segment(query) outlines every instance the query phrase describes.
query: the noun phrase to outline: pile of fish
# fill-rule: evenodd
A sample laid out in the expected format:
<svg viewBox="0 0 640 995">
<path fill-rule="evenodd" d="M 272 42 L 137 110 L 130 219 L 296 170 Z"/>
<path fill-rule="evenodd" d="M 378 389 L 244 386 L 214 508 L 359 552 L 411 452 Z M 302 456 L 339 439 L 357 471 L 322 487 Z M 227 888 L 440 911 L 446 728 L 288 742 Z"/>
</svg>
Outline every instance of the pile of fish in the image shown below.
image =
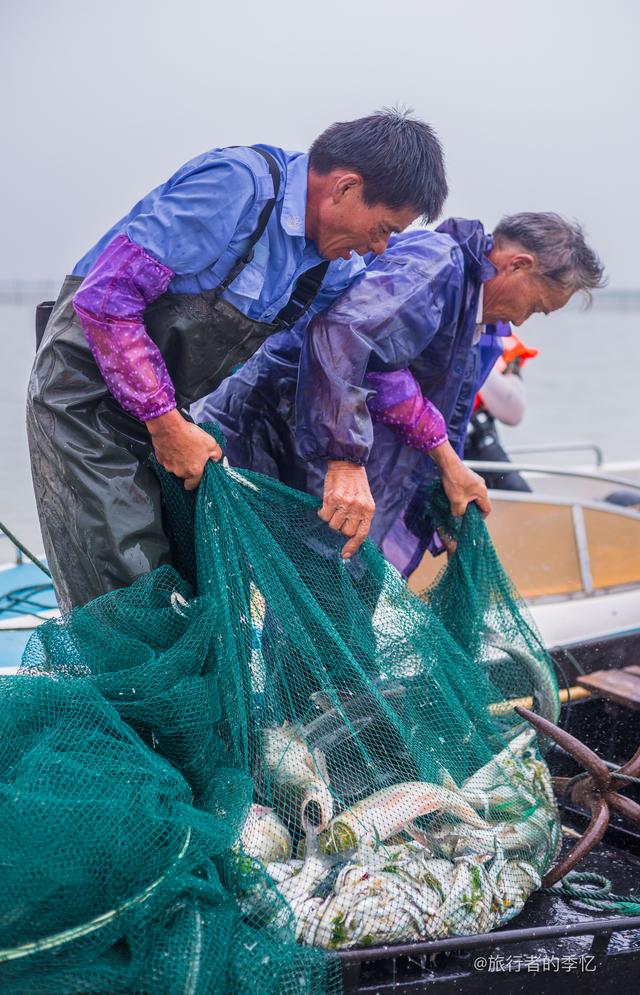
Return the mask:
<svg viewBox="0 0 640 995">
<path fill-rule="evenodd" d="M 407 780 L 381 789 L 335 814 L 325 755 L 317 748 L 309 748 L 307 730 L 284 724 L 263 729 L 263 757 L 257 784 L 271 785 L 271 806 L 252 805 L 239 846 L 244 855 L 259 859 L 295 918 L 298 941 L 331 949 L 438 938 L 492 930 L 517 914 L 541 881 L 540 875 L 556 856 L 562 839 L 549 771 L 536 749 L 534 730 L 527 726 L 498 754 L 459 786 L 443 767 L 441 784 Z"/>
</svg>

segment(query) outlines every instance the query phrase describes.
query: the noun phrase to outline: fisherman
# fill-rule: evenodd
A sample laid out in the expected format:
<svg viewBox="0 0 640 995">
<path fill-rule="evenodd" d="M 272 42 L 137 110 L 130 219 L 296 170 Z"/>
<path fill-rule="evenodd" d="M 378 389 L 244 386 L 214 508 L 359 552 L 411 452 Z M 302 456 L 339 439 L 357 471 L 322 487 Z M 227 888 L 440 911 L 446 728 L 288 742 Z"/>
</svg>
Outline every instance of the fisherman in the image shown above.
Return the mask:
<svg viewBox="0 0 640 995">
<path fill-rule="evenodd" d="M 521 423 L 525 407 L 525 393 L 521 371 L 527 361 L 538 355 L 538 350 L 527 346 L 507 327 L 502 352 L 497 358 L 475 399 L 473 411 L 467 430 L 464 449 L 464 459 L 509 463 L 510 459 L 500 441 L 496 422 L 514 427 Z M 530 492 L 531 488 L 521 474 L 512 470 L 504 472 L 480 472 L 489 488 Z M 491 360 L 494 356 L 491 344 L 484 345 L 482 336 L 480 342 L 480 353 L 489 347 Z"/>
<path fill-rule="evenodd" d="M 502 350 L 495 325 L 510 322 L 518 328 L 532 313 L 549 313 L 566 305 L 573 294 L 602 285 L 603 266 L 586 243 L 581 228 L 552 213 L 523 213 L 504 218 L 490 236 L 479 221 L 450 218 L 435 231 L 415 230 L 393 237 L 383 257 L 368 257 L 367 268 L 333 307 L 313 319 L 306 331 L 299 326 L 271 338 L 254 357 L 193 411 L 198 420 L 217 419 L 228 439 L 227 452 L 232 465 L 258 470 L 324 499 L 319 514 L 335 528 L 344 530 L 351 512 L 346 502 L 336 510 L 330 468 L 336 460 L 348 461 L 354 481 L 368 481 L 376 507 L 370 537 L 407 576 L 415 568 L 426 548 L 443 551 L 425 510 L 427 488 L 439 471 L 454 515 L 462 515 L 471 500 L 487 515 L 490 507 L 484 482 L 461 462 L 467 424 L 481 380 Z M 496 335 L 493 359 L 483 372 L 479 344 L 481 335 Z M 363 535 L 361 529 L 345 544 L 345 556 L 352 555 Z"/>
<path fill-rule="evenodd" d="M 402 230 L 420 214 L 431 220 L 439 214 L 447 192 L 441 147 L 430 126 L 393 110 L 330 127 L 314 142 L 308 155 L 264 145 L 215 149 L 193 159 L 136 204 L 77 264 L 65 281 L 46 327 L 29 383 L 27 420 L 33 479 L 45 549 L 61 607 L 80 605 L 100 594 L 122 586 L 170 559 L 169 543 L 162 524 L 159 485 L 147 461 L 152 450 L 160 464 L 184 480 L 186 489 L 196 489 L 207 461 L 222 456 L 216 442 L 180 412 L 216 387 L 238 363 L 245 362 L 268 336 L 297 322 L 299 328 L 346 289 L 363 266 L 362 255 L 383 252 L 391 234 Z M 349 461 L 329 462 L 333 509 L 349 507 L 355 533 L 362 519 L 366 532 L 374 511 L 369 491 L 360 477 L 354 486 Z M 311 382 L 304 403 L 315 406 Z"/>
</svg>

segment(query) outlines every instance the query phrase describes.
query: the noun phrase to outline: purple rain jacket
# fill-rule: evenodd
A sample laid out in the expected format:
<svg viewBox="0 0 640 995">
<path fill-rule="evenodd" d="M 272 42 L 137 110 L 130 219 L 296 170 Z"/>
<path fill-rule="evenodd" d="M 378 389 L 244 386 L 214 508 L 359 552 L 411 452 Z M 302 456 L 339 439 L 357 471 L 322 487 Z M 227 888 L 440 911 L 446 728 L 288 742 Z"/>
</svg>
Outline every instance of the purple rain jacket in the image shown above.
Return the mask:
<svg viewBox="0 0 640 995">
<path fill-rule="evenodd" d="M 473 346 L 481 284 L 496 273 L 487 256 L 494 243 L 479 221 L 451 218 L 434 231 L 417 230 L 393 236 L 384 255 L 368 259 L 367 268 L 328 310 L 314 318 L 306 332 L 298 327 L 272 336 L 242 368 L 191 410 L 198 421 L 218 420 L 228 440 L 227 455 L 232 465 L 249 468 L 280 479 L 288 485 L 321 496 L 328 458 L 366 464 L 376 510 L 370 536 L 383 549 L 385 538 L 399 520 L 407 534 L 402 536 L 403 552 L 390 558 L 401 570 L 417 562 L 430 543 L 432 529 L 420 528 L 417 532 L 404 526 L 404 515 L 437 471 L 427 451 L 445 438 L 440 412 L 452 445 L 461 454 L 475 395 L 486 373 L 478 345 Z M 408 401 L 409 415 L 400 425 L 384 414 L 401 401 Z M 388 404 L 381 403 L 381 375 L 386 375 Z M 429 404 L 413 406 L 417 389 Z"/>
</svg>

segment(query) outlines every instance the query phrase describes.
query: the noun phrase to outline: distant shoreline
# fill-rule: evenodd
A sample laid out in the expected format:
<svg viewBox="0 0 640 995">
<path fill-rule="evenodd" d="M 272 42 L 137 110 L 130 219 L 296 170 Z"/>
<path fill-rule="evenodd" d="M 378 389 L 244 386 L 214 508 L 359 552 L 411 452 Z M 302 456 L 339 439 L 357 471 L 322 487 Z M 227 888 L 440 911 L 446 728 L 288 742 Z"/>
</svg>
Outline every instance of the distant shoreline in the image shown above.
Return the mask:
<svg viewBox="0 0 640 995">
<path fill-rule="evenodd" d="M 13 306 L 38 303 L 45 300 L 52 300 L 56 298 L 63 280 L 49 279 L 30 280 L 14 279 L 0 279 L 0 306 L 5 305 Z M 594 292 L 591 307 L 600 311 L 630 312 L 640 310 L 640 288 L 608 288 Z M 585 304 L 577 297 L 568 306 L 569 310 L 582 310 Z"/>
</svg>

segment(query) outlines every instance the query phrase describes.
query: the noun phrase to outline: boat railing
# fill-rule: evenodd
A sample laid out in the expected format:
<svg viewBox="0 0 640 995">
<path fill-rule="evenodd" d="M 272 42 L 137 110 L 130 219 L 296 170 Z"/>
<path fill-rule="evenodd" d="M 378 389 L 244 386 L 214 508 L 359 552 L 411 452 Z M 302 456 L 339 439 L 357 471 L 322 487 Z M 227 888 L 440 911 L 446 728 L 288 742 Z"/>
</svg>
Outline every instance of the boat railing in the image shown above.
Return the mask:
<svg viewBox="0 0 640 995">
<path fill-rule="evenodd" d="M 597 500 L 556 495 L 490 490 L 492 502 L 531 506 L 570 509 L 570 519 L 567 524 L 572 533 L 582 591 L 574 594 L 591 595 L 602 589 L 602 549 L 596 557 L 597 563 L 594 569 L 593 558 L 594 552 L 593 543 L 597 541 L 597 531 L 593 530 L 599 514 L 606 512 L 607 519 L 600 522 L 601 537 L 609 534 L 613 522 L 628 523 L 627 527 L 633 529 L 625 538 L 631 537 L 637 553 L 639 548 L 636 536 L 638 525 L 633 523 L 640 523 L 640 511 L 633 507 L 624 507 Z M 625 587 L 633 579 L 627 576 L 617 582 L 610 580 L 603 587 Z M 634 574 L 636 580 L 632 582 L 638 584 L 637 555 L 633 558 L 636 564 Z M 625 555 L 631 554 L 632 550 L 626 546 Z M 630 484 L 640 492 L 640 484 Z M 505 464 L 492 464 L 492 466 L 504 468 Z M 606 478 L 618 483 L 623 482 L 615 478 Z M 592 476 L 581 472 L 581 476 Z M 605 479 L 604 475 L 597 479 Z"/>
<path fill-rule="evenodd" d="M 513 471 L 521 473 L 526 473 L 592 480 L 614 484 L 621 487 L 640 492 L 640 481 L 636 481 L 623 477 L 599 471 L 580 470 L 573 468 L 568 469 L 529 463 L 472 460 L 465 460 L 465 465 L 478 472 L 504 473 Z"/>
<path fill-rule="evenodd" d="M 603 451 L 601 447 L 595 443 L 586 441 L 578 441 L 576 442 L 552 443 L 519 445 L 514 447 L 510 446 L 509 451 L 510 455 L 522 456 L 537 453 L 586 452 L 592 452 L 594 455 L 596 468 L 602 466 L 604 460 Z"/>
</svg>

